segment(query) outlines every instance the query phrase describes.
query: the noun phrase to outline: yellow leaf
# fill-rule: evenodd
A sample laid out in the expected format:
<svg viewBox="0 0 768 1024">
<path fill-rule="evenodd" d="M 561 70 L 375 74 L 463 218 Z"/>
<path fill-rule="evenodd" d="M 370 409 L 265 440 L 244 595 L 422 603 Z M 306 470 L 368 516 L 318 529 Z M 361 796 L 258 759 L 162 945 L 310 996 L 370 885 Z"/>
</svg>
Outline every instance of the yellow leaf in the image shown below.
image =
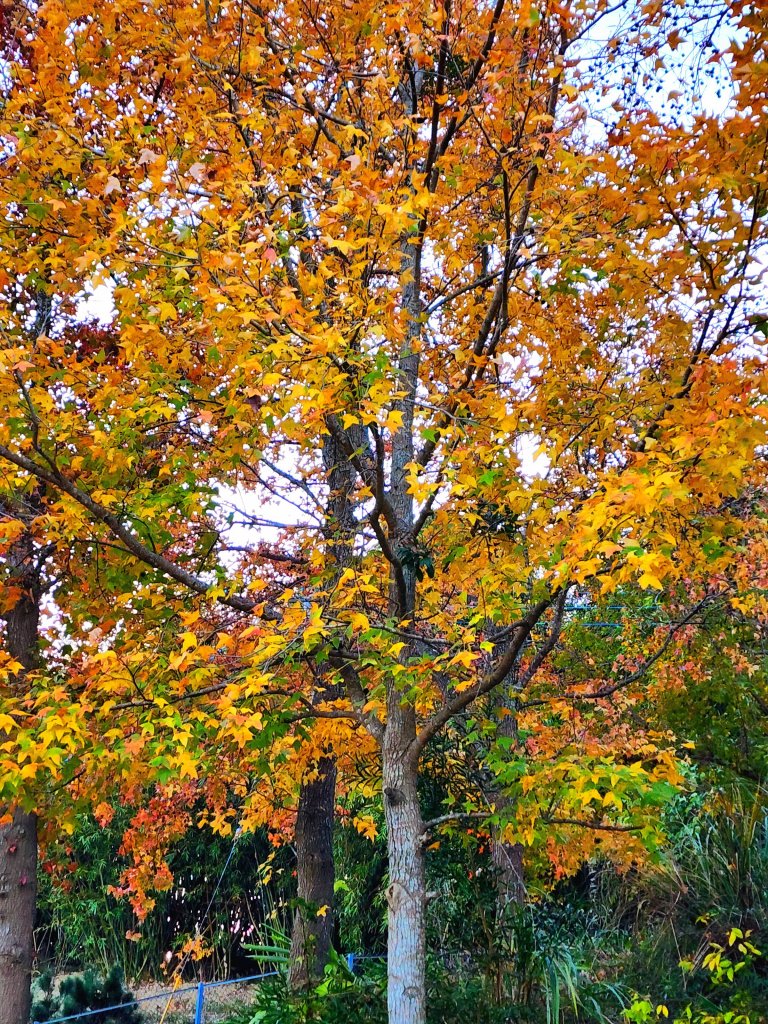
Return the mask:
<svg viewBox="0 0 768 1024">
<path fill-rule="evenodd" d="M 169 302 L 162 301 L 158 303 L 158 316 L 160 321 L 163 322 L 167 320 L 175 320 L 179 317 L 176 308 Z"/>
<path fill-rule="evenodd" d="M 195 634 L 191 632 L 185 632 L 182 636 L 182 651 L 187 651 L 196 647 L 198 642 Z"/>
<path fill-rule="evenodd" d="M 389 412 L 386 421 L 386 426 L 389 431 L 394 433 L 397 430 L 403 427 L 403 413 L 399 410 L 393 410 Z"/>
<path fill-rule="evenodd" d="M 356 612 L 351 616 L 350 623 L 353 630 L 358 631 L 366 631 L 369 627 L 369 621 L 366 615 L 361 612 Z"/>
<path fill-rule="evenodd" d="M 651 587 L 660 591 L 664 589 L 664 585 L 656 575 L 649 571 L 645 571 L 639 578 L 638 581 L 639 585 L 644 588 Z"/>
<path fill-rule="evenodd" d="M 580 799 L 582 806 L 587 804 L 594 800 L 602 802 L 602 795 L 598 790 L 593 788 L 586 791 L 580 795 Z"/>
</svg>

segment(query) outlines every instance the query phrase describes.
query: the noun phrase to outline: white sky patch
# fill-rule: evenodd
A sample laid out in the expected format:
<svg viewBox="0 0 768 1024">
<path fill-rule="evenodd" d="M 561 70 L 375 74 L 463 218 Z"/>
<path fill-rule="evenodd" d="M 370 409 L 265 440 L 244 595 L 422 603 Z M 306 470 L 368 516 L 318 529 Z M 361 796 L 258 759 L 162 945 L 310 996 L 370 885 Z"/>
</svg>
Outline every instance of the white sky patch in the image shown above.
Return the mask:
<svg viewBox="0 0 768 1024">
<path fill-rule="evenodd" d="M 86 291 L 77 303 L 76 312 L 77 320 L 86 322 L 96 320 L 103 324 L 108 324 L 113 321 L 116 311 L 113 299 L 113 285 L 104 283 L 98 284 Z"/>
</svg>

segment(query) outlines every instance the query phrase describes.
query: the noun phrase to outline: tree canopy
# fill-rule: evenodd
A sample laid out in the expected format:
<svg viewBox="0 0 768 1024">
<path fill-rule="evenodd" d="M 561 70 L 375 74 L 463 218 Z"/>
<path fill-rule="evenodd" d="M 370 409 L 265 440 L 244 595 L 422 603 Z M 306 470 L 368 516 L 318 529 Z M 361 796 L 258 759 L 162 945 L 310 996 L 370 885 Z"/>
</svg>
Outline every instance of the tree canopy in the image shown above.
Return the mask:
<svg viewBox="0 0 768 1024">
<path fill-rule="evenodd" d="M 211 825 L 279 823 L 323 758 L 335 757 L 343 792 L 365 789 L 360 760 L 379 760 L 389 849 L 389 995 L 391 1024 L 424 1022 L 424 822 L 416 784 L 437 736 L 457 728 L 513 803 L 461 809 L 492 820 L 510 842 L 550 842 L 558 864 L 602 829 L 610 842 L 635 850 L 653 841 L 655 810 L 681 778 L 671 735 L 632 728 L 631 708 L 711 608 L 765 615 L 764 507 L 766 426 L 764 273 L 768 40 L 764 4 L 650 2 L 422 3 L 213 0 L 50 2 L 3 7 L 7 54 L 2 108 L 0 429 L 6 553 L 25 535 L 50 593 L 43 662 L 20 680 L 14 659 L 4 658 L 1 712 L 4 804 L 52 810 L 53 829 L 75 807 L 166 786 L 183 803 L 187 786 L 205 794 Z M 627 620 L 637 639 L 629 657 L 574 669 L 566 652 L 583 608 L 632 603 L 640 591 L 652 600 Z M 110 324 L 84 324 L 81 305 L 94 288 L 109 294 Z M 2 592 L 5 610 L 20 598 L 11 581 Z M 158 880 L 150 840 L 143 856 Z"/>
</svg>

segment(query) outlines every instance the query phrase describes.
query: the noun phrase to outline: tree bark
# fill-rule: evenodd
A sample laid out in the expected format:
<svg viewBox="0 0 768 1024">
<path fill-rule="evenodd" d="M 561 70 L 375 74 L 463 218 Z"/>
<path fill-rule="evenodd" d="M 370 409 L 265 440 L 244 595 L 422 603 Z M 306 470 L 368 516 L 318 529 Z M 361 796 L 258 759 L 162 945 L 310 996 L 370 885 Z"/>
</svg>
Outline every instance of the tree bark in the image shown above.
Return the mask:
<svg viewBox="0 0 768 1024">
<path fill-rule="evenodd" d="M 294 990 L 309 986 L 322 976 L 330 952 L 333 929 L 334 880 L 333 833 L 336 773 L 336 763 L 332 757 L 324 757 L 317 764 L 318 778 L 302 783 L 299 801 L 295 835 L 299 904 L 296 910 L 292 934 L 289 985 Z"/>
<path fill-rule="evenodd" d="M 34 955 L 34 929 L 37 883 L 37 816 L 17 808 L 0 809 L 1 814 L 11 819 L 0 827 L 0 1021 L 4 1024 L 29 1024 L 31 975 Z M 5 617 L 5 646 L 10 656 L 22 665 L 22 670 L 12 679 L 11 686 L 23 687 L 25 673 L 37 665 L 41 565 L 31 535 L 25 534 L 11 546 L 6 558 L 8 584 L 21 589 L 18 601 Z"/>
<path fill-rule="evenodd" d="M 425 912 L 426 894 L 422 819 L 417 792 L 417 769 L 406 754 L 408 738 L 416 727 L 413 708 L 398 707 L 394 712 L 390 710 L 383 747 L 383 786 L 389 859 L 388 918 L 388 1024 L 424 1024 L 426 1017 L 426 951 Z"/>
<path fill-rule="evenodd" d="M 411 754 L 417 731 L 415 708 L 402 695 L 394 678 L 387 683 L 387 718 L 382 745 L 382 776 L 389 862 L 388 913 L 388 1024 L 426 1024 L 426 936 L 425 921 L 426 893 L 423 835 L 424 827 L 418 796 L 418 757 Z M 412 559 L 407 565 L 401 555 L 413 545 L 414 504 L 408 483 L 408 468 L 414 458 L 414 414 L 420 362 L 418 342 L 422 327 L 421 276 L 421 239 L 404 239 L 401 266 L 405 281 L 401 297 L 409 316 L 398 363 L 403 395 L 394 405 L 402 413 L 402 425 L 394 434 L 391 453 L 390 500 L 398 526 L 390 541 L 394 554 L 390 567 L 389 611 L 397 621 L 408 622 L 415 618 L 417 574 Z M 412 652 L 407 644 L 399 656 L 405 662 Z"/>
<path fill-rule="evenodd" d="M 0 1020 L 5 1024 L 29 1024 L 31 975 L 34 951 L 33 936 L 36 901 L 37 840 L 37 816 L 15 809 L 10 823 L 0 827 Z"/>
</svg>

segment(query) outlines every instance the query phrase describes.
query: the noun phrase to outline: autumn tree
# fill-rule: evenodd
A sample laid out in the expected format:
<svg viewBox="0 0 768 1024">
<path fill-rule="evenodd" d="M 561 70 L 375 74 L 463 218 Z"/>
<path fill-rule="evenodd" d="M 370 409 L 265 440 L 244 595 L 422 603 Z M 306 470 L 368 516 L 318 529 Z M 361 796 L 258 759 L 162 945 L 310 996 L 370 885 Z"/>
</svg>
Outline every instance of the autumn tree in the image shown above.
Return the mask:
<svg viewBox="0 0 768 1024">
<path fill-rule="evenodd" d="M 315 722 L 316 762 L 359 741 L 379 747 L 389 855 L 388 999 L 391 1024 L 422 1024 L 425 1018 L 424 823 L 418 795 L 419 766 L 436 735 L 467 716 L 495 722 L 495 696 L 522 666 L 523 688 L 540 684 L 567 595 L 582 587 L 600 595 L 632 584 L 663 593 L 675 612 L 666 630 L 673 637 L 710 601 L 739 600 L 750 582 L 725 575 L 747 533 L 732 503 L 762 467 L 766 428 L 759 287 L 766 207 L 766 32 L 762 4 L 573 3 L 403 4 L 289 2 L 271 10 L 257 3 L 107 1 L 99 6 L 51 1 L 18 13 L 17 30 L 35 59 L 15 63 L 3 113 L 4 286 L 43 287 L 72 312 L 89 281 L 111 288 L 119 350 L 82 361 L 55 331 L 25 341 L 25 313 L 10 302 L 2 355 L 0 452 L 15 486 L 46 485 L 48 537 L 65 546 L 86 522 L 115 565 L 132 567 L 147 598 L 176 586 L 246 617 L 243 665 L 218 690 L 226 713 L 283 723 Z M 156 715 L 174 697 L 167 735 L 213 724 L 216 715 L 197 710 L 217 649 L 182 639 L 175 670 L 146 681 L 139 703 Z M 247 495 L 233 516 L 260 538 L 277 529 L 282 554 L 306 561 L 301 583 L 265 573 L 249 544 L 238 561 L 225 554 L 229 525 L 203 530 L 236 492 Z M 730 78 L 728 107 L 714 112 L 706 91 L 652 98 L 672 82 L 677 60 L 704 47 L 715 85 Z M 586 806 L 584 779 L 595 769 L 572 752 L 551 768 L 563 807 Z M 510 843 L 559 826 L 530 798 Z M 656 656 L 651 648 L 639 664 L 585 695 L 594 702 L 622 692 Z M 660 762 L 650 748 L 615 775 L 654 785 Z M 601 798 L 589 825 L 629 827 L 630 807 L 605 804 Z M 343 513 L 326 514 L 341 494 Z"/>
<path fill-rule="evenodd" d="M 2 494 L 0 501 L 0 519 L 2 531 L 3 572 L 0 593 L 0 615 L 4 624 L 1 692 L 11 689 L 16 695 L 25 689 L 26 674 L 38 668 L 40 604 L 45 588 L 42 575 L 47 553 L 37 545 L 31 525 L 39 504 L 39 491 L 33 483 L 29 486 Z M 0 1002 L 7 1010 L 10 1020 L 27 1020 L 29 1016 L 37 871 L 37 820 L 34 808 L 16 803 L 0 803 Z M 24 62 L 24 48 L 15 38 L 11 7 L 4 3 L 0 9 L 0 59 Z M 49 307 L 46 295 L 38 291 L 34 319 L 38 334 L 46 330 Z M 0 744 L 16 724 L 13 719 L 4 716 L 0 721 Z"/>
</svg>

